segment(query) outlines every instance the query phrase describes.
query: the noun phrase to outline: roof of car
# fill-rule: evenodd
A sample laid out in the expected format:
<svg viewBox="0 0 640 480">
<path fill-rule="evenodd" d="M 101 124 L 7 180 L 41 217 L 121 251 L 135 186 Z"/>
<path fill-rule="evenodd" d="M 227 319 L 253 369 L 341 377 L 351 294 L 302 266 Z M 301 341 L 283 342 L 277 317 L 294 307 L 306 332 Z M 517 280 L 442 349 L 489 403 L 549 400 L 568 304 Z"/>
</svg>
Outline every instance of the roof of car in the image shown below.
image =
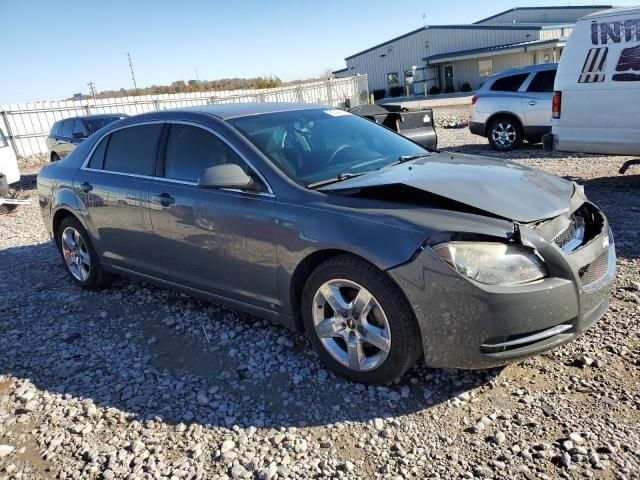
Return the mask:
<svg viewBox="0 0 640 480">
<path fill-rule="evenodd" d="M 238 117 L 289 111 L 314 109 L 325 108 L 334 108 L 329 106 L 319 104 L 301 103 L 273 102 L 257 102 L 253 103 L 218 104 L 210 105 L 204 105 L 174 109 L 170 111 L 186 111 L 203 113 L 215 116 L 225 120 Z"/>
<path fill-rule="evenodd" d="M 119 113 L 107 113 L 103 114 L 96 114 L 80 116 L 67 117 L 56 122 L 57 123 L 65 120 L 69 120 L 78 118 L 83 119 L 87 119 L 110 118 L 116 117 L 120 118 L 123 118 L 128 116 L 127 114 Z"/>
<path fill-rule="evenodd" d="M 537 71 L 558 69 L 558 63 L 544 63 L 542 64 L 538 64 L 519 67 L 510 68 L 502 71 L 491 76 L 492 79 L 494 79 L 508 75 L 520 73 L 527 73 Z"/>
</svg>

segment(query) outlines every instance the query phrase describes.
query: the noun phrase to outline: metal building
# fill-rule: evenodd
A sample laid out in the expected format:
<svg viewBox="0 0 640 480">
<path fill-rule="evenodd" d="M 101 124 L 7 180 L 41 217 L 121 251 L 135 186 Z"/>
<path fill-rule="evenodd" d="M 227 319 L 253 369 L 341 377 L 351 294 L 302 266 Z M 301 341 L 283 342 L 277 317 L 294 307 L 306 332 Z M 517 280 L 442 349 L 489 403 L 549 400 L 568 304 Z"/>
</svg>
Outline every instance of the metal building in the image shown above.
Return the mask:
<svg viewBox="0 0 640 480">
<path fill-rule="evenodd" d="M 488 75 L 513 67 L 541 63 L 550 63 L 558 61 L 564 45 L 577 19 L 610 6 L 582 6 L 524 7 L 510 9 L 468 25 L 428 25 L 346 57 L 346 67 L 332 73 L 337 76 L 367 74 L 371 91 L 382 89 L 388 91 L 393 87 L 409 88 L 412 95 L 421 95 L 435 87 L 444 92 L 477 89 Z"/>
</svg>

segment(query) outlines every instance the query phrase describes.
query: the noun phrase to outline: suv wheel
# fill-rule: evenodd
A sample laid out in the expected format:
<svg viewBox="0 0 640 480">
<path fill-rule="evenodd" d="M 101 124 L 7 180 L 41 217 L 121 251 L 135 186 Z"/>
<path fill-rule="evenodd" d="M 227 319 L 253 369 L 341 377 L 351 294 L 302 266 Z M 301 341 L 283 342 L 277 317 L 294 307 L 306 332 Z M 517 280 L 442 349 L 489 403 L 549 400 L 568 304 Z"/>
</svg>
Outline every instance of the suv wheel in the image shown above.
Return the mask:
<svg viewBox="0 0 640 480">
<path fill-rule="evenodd" d="M 522 130 L 518 122 L 509 117 L 501 117 L 491 122 L 488 131 L 488 139 L 491 145 L 495 150 L 502 151 L 508 151 L 518 147 L 522 143 L 523 137 Z"/>
<path fill-rule="evenodd" d="M 304 288 L 302 299 L 303 317 L 305 329 L 315 349 L 327 367 L 339 375 L 363 384 L 386 384 L 403 375 L 418 359 L 422 350 L 421 335 L 412 311 L 402 292 L 385 274 L 372 265 L 355 257 L 344 255 L 329 260 L 317 267 L 310 276 Z"/>
</svg>

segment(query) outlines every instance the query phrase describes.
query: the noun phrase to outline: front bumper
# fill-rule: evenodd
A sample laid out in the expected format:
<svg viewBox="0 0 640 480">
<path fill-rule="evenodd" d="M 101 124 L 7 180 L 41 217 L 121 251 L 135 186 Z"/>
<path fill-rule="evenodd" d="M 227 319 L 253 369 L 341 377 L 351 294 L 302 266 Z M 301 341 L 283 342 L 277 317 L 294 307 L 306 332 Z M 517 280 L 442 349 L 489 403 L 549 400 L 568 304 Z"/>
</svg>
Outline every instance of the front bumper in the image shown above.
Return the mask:
<svg viewBox="0 0 640 480">
<path fill-rule="evenodd" d="M 543 241 L 534 231 L 526 232 L 523 227 L 523 242 L 537 249 L 547 262 L 551 277 L 533 283 L 511 287 L 482 285 L 457 273 L 438 258 L 429 248 L 425 248 L 414 261 L 390 270 L 390 274 L 403 290 L 414 309 L 421 331 L 426 362 L 429 367 L 466 368 L 486 368 L 505 364 L 515 360 L 534 355 L 574 339 L 585 331 L 606 313 L 615 275 L 615 246 L 606 219 L 601 233 L 575 252 L 567 253 L 552 242 Z M 604 274 L 589 284 L 583 286 L 585 267 L 592 264 L 598 266 Z"/>
</svg>

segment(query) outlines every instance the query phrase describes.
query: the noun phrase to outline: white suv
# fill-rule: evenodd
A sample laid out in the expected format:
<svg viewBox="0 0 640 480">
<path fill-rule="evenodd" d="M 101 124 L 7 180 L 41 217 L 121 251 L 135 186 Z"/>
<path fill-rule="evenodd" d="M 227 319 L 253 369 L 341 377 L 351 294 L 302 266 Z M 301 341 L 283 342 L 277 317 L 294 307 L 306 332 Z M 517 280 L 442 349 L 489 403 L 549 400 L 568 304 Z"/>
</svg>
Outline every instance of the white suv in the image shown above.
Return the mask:
<svg viewBox="0 0 640 480">
<path fill-rule="evenodd" d="M 524 139 L 532 143 L 539 143 L 543 135 L 551 131 L 552 103 L 553 87 L 558 64 L 540 64 L 509 69 L 488 78 L 483 84 L 472 99 L 471 115 L 469 121 L 469 128 L 472 133 L 486 137 L 494 149 L 504 151 L 518 147 Z"/>
</svg>

